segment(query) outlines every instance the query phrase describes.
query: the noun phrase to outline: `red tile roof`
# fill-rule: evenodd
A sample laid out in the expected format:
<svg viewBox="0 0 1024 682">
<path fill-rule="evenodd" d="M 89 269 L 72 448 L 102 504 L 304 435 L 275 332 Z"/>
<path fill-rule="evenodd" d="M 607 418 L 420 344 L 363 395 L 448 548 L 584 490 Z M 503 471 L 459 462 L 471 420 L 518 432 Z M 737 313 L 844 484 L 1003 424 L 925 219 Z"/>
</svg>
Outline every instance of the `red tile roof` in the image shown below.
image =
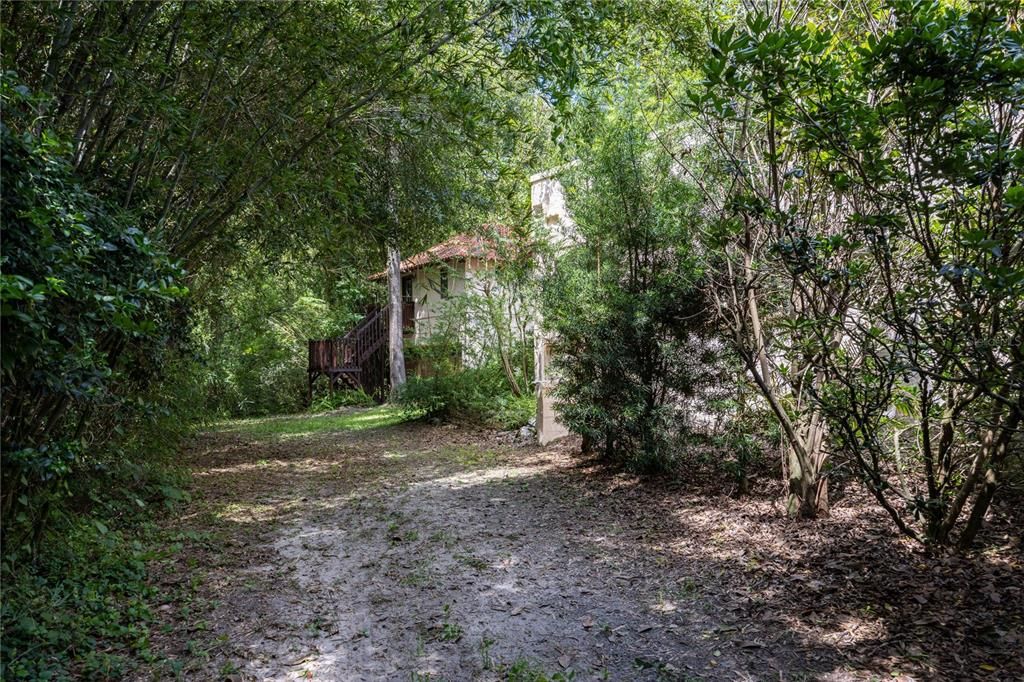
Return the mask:
<svg viewBox="0 0 1024 682">
<path fill-rule="evenodd" d="M 400 271 L 405 274 L 430 264 L 474 258 L 491 261 L 499 260 L 496 242 L 490 237 L 475 234 L 461 233 L 422 252 L 405 259 L 401 262 Z M 501 225 L 482 225 L 482 231 L 504 236 L 508 235 L 508 228 Z M 387 274 L 386 270 L 372 275 L 369 280 L 383 280 Z"/>
</svg>

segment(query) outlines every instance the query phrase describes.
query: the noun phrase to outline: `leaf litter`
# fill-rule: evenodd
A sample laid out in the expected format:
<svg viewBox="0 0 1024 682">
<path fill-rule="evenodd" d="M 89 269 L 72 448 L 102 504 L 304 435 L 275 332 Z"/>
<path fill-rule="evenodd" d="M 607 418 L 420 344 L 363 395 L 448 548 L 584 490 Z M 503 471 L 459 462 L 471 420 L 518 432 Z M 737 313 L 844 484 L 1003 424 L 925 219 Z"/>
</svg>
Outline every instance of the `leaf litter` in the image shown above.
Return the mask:
<svg viewBox="0 0 1024 682">
<path fill-rule="evenodd" d="M 847 490 L 825 522 L 796 523 L 783 519 L 773 489 L 739 500 L 677 481 L 646 481 L 578 459 L 573 441 L 547 448 L 502 443 L 492 431 L 405 423 L 361 430 L 313 433 L 281 440 L 266 435 L 214 432 L 197 437 L 186 455 L 194 473 L 193 502 L 167 526 L 202 538 L 153 566 L 154 582 L 168 594 L 152 646 L 164 659 L 145 678 L 179 671 L 190 679 L 500 680 L 519 662 L 578 679 L 653 680 L 680 679 L 954 679 L 1009 680 L 1024 678 L 1024 573 L 1018 525 L 999 518 L 990 526 L 988 549 L 977 554 L 928 556 L 895 534 L 869 501 Z"/>
</svg>

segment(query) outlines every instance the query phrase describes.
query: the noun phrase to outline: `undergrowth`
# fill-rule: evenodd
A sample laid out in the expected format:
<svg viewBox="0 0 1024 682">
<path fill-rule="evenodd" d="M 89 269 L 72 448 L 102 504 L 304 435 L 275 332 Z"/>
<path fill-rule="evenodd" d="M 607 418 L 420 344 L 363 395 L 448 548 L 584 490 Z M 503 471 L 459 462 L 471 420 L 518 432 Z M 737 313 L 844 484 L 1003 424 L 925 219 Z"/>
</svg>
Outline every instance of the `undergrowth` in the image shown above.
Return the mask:
<svg viewBox="0 0 1024 682">
<path fill-rule="evenodd" d="M 0 680 L 110 679 L 125 676 L 141 662 L 154 660 L 149 648 L 149 629 L 153 621 L 152 605 L 158 596 L 147 580 L 147 564 L 167 551 L 155 519 L 188 497 L 181 472 L 165 465 L 126 466 L 80 478 L 68 487 L 68 503 L 53 511 L 42 542 L 35 554 L 23 528 L 26 519 L 17 519 L 6 526 L 0 575 L 3 585 L 3 600 L 0 606 Z"/>
<path fill-rule="evenodd" d="M 536 401 L 532 394 L 517 397 L 511 393 L 504 378 L 496 368 L 487 367 L 478 369 L 466 369 L 448 372 L 429 377 L 415 377 L 410 379 L 399 394 L 398 402 L 409 414 L 417 414 L 428 420 L 445 421 L 465 421 L 506 430 L 518 428 L 528 423 L 535 413 Z"/>
<path fill-rule="evenodd" d="M 333 392 L 325 392 L 315 398 L 307 411 L 314 414 L 335 410 L 344 407 L 371 407 L 377 404 L 374 398 L 361 389 L 354 390 L 340 390 Z"/>
<path fill-rule="evenodd" d="M 189 501 L 188 476 L 178 459 L 181 441 L 206 421 L 202 409 L 187 399 L 194 389 L 192 365 L 181 364 L 176 381 L 156 386 L 144 399 L 121 406 L 111 439 L 101 444 L 82 442 L 80 452 L 65 476 L 23 489 L 2 525 L 3 554 L 0 569 L 3 592 L 0 607 L 0 680 L 117 679 L 131 674 L 140 665 L 153 661 L 149 635 L 154 619 L 151 606 L 162 598 L 148 582 L 148 564 L 180 549 L 159 525 L 170 511 Z"/>
</svg>

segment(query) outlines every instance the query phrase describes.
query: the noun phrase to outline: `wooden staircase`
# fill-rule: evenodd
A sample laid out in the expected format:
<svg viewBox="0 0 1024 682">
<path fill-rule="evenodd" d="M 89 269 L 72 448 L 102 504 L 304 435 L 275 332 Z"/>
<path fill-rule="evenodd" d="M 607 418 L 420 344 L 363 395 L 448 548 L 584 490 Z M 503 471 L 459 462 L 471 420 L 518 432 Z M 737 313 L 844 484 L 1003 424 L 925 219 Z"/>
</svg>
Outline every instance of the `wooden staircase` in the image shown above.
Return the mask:
<svg viewBox="0 0 1024 682">
<path fill-rule="evenodd" d="M 308 401 L 312 401 L 314 383 L 321 375 L 327 378 L 331 393 L 340 386 L 355 389 L 361 389 L 381 402 L 386 398 L 389 380 L 388 367 L 388 310 L 379 307 L 371 309 L 355 327 L 342 337 L 309 341 L 308 380 Z"/>
</svg>

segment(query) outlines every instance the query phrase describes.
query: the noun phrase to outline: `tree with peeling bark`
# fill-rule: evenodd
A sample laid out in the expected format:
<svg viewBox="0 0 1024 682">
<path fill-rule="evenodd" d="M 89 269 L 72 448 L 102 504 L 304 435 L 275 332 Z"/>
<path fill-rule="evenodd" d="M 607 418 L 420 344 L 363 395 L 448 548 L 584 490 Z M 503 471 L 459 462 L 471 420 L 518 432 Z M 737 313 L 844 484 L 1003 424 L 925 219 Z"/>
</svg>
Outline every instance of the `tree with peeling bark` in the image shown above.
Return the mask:
<svg viewBox="0 0 1024 682">
<path fill-rule="evenodd" d="M 799 150 L 790 143 L 793 103 L 778 94 L 776 78 L 794 56 L 781 50 L 761 60 L 756 57 L 737 63 L 745 55 L 739 50 L 755 42 L 737 38 L 735 28 L 713 33 L 711 58 L 706 62 L 702 86 L 692 94 L 691 106 L 719 165 L 721 194 L 708 195 L 719 218 L 704 239 L 714 249 L 711 291 L 719 317 L 752 381 L 776 417 L 784 436 L 782 467 L 787 496 L 786 509 L 791 517 L 812 518 L 828 513 L 826 423 L 810 397 L 823 380 L 818 358 L 808 353 L 800 341 L 807 330 L 800 325 L 806 311 L 818 309 L 828 315 L 844 317 L 848 302 L 841 297 L 813 294 L 787 284 L 785 268 L 775 256 L 775 247 L 791 232 L 794 212 L 801 209 L 812 212 L 823 230 L 834 229 L 844 212 L 836 197 L 818 183 L 796 183 Z M 747 21 L 764 30 L 773 25 L 774 19 L 751 12 Z"/>
</svg>

